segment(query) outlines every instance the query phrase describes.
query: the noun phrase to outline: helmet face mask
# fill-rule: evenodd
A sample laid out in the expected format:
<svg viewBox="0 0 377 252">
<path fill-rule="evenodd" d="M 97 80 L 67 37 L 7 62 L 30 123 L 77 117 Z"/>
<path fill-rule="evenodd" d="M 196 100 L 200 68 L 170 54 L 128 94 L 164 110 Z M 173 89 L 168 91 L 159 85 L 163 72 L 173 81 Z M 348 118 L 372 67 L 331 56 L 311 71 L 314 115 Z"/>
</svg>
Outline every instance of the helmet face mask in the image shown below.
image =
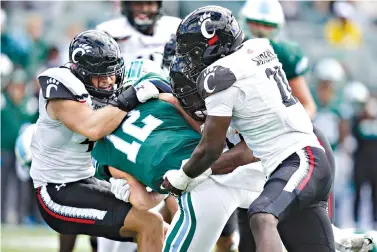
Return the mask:
<svg viewBox="0 0 377 252">
<path fill-rule="evenodd" d="M 122 86 L 124 75 L 124 62 L 118 45 L 110 36 L 103 32 L 95 30 L 90 30 L 78 34 L 72 41 L 70 45 L 69 51 L 71 66 L 71 70 L 84 84 L 87 90 L 92 96 L 101 98 L 110 96 L 119 90 Z M 115 76 L 115 83 L 111 83 L 112 87 L 104 89 L 93 84 L 93 79 L 98 78 L 98 84 L 100 78 L 106 76 Z"/>
<path fill-rule="evenodd" d="M 156 22 L 161 16 L 162 1 L 121 1 L 121 13 L 127 18 L 129 23 L 137 30 L 145 35 L 149 35 L 153 34 L 153 28 Z M 154 3 L 158 7 L 155 9 Z"/>
<path fill-rule="evenodd" d="M 172 87 L 174 96 L 178 99 L 183 109 L 194 119 L 200 121 L 205 121 L 206 115 L 206 109 L 204 100 L 200 96 L 196 88 L 196 83 L 189 80 L 185 75 L 180 72 L 177 72 L 173 70 L 170 73 Z"/>
</svg>

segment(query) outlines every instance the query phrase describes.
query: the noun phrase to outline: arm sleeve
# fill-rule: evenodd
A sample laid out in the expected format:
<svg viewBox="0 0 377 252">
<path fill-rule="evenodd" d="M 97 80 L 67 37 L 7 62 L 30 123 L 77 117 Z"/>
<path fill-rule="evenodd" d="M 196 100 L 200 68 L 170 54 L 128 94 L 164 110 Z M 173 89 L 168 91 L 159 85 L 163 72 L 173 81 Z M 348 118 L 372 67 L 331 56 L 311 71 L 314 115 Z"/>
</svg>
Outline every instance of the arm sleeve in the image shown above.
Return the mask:
<svg viewBox="0 0 377 252">
<path fill-rule="evenodd" d="M 239 96 L 241 91 L 236 87 L 232 86 L 232 87 L 222 91 L 209 96 L 205 100 L 207 112 L 207 115 L 214 116 L 232 116 L 233 114 L 233 109 L 239 99 Z"/>
</svg>

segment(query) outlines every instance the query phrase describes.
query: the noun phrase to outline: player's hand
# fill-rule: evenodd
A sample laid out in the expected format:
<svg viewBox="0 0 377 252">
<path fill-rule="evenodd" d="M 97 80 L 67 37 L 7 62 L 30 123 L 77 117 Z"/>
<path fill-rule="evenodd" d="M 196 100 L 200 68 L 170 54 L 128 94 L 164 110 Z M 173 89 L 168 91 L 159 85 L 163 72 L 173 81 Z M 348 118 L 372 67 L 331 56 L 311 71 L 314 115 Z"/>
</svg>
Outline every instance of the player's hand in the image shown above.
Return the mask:
<svg viewBox="0 0 377 252">
<path fill-rule="evenodd" d="M 148 81 L 143 81 L 133 86 L 129 86 L 122 90 L 119 95 L 110 101 L 109 104 L 117 107 L 124 111 L 130 111 L 134 109 L 138 104 L 143 103 L 150 99 L 157 98 L 159 97 L 159 91 L 154 84 Z"/>
<path fill-rule="evenodd" d="M 143 103 L 150 99 L 155 99 L 159 97 L 159 91 L 154 84 L 147 80 L 145 80 L 136 84 L 134 87 L 136 91 L 137 98 L 139 102 Z"/>
<path fill-rule="evenodd" d="M 185 191 L 188 185 L 192 179 L 185 174 L 182 169 L 178 170 L 171 170 L 167 171 L 163 177 L 164 179 L 163 183 L 161 185 L 161 189 L 166 190 L 173 196 L 178 197 Z"/>
<path fill-rule="evenodd" d="M 118 199 L 128 203 L 129 202 L 130 192 L 130 186 L 127 181 L 128 180 L 122 179 L 120 179 L 110 178 L 111 187 L 111 191 L 115 196 Z"/>
</svg>

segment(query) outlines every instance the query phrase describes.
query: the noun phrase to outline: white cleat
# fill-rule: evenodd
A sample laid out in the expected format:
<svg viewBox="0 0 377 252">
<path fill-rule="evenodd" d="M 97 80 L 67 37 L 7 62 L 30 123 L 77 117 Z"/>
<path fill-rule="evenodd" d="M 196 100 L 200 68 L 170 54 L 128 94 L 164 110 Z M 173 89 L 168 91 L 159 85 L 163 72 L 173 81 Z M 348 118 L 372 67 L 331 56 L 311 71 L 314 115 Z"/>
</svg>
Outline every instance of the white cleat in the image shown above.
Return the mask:
<svg viewBox="0 0 377 252">
<path fill-rule="evenodd" d="M 362 234 L 351 234 L 347 237 L 346 237 L 340 241 L 336 242 L 336 251 L 343 252 L 368 252 L 372 250 L 373 248 L 373 239 L 370 235 Z"/>
</svg>

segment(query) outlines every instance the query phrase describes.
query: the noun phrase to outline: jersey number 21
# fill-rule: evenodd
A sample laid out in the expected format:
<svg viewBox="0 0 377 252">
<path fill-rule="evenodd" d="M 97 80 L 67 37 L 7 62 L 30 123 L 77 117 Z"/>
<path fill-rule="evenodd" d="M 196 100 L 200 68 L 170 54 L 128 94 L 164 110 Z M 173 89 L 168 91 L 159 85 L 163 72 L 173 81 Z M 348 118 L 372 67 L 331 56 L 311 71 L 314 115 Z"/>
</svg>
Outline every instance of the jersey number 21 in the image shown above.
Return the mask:
<svg viewBox="0 0 377 252">
<path fill-rule="evenodd" d="M 130 112 L 129 116 L 123 123 L 121 127 L 123 132 L 128 135 L 134 138 L 139 141 L 132 141 L 132 143 L 129 143 L 124 140 L 113 134 L 105 137 L 112 142 L 115 148 L 127 155 L 127 159 L 132 162 L 136 164 L 136 159 L 142 142 L 144 142 L 152 132 L 156 128 L 164 122 L 160 120 L 151 115 L 149 115 L 142 120 L 141 122 L 145 124 L 142 128 L 139 127 L 133 124 L 140 118 L 140 111 L 135 110 Z"/>
</svg>

